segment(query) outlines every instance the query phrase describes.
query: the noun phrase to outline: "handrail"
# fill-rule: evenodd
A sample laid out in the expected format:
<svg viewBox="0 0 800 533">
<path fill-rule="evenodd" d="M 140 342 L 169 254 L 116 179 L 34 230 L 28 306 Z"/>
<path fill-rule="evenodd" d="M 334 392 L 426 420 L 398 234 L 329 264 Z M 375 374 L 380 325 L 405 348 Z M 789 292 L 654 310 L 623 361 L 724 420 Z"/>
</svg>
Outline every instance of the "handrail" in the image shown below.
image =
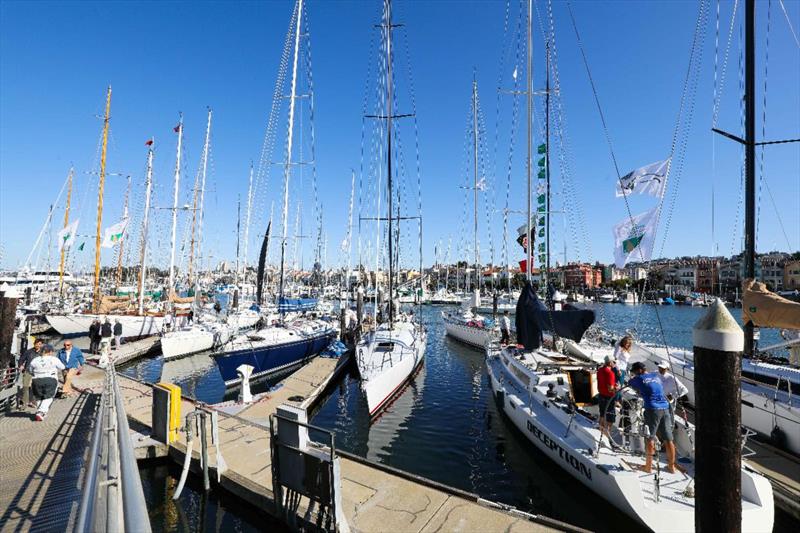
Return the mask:
<svg viewBox="0 0 800 533">
<path fill-rule="evenodd" d="M 114 365 L 108 365 L 100 407 L 95 416 L 95 425 L 89 451 L 84 490 L 74 530 L 81 533 L 102 530 L 117 530 L 149 533 L 151 529 L 148 512 L 130 436 L 128 423 Z"/>
</svg>

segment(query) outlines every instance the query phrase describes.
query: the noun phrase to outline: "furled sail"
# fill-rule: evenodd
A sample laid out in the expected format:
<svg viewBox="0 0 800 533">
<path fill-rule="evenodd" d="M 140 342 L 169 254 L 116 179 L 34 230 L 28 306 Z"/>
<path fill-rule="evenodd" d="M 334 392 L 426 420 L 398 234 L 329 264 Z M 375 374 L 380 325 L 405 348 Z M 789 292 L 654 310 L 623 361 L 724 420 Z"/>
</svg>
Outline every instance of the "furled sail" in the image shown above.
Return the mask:
<svg viewBox="0 0 800 533">
<path fill-rule="evenodd" d="M 257 304 L 261 306 L 262 302 L 265 265 L 269 241 L 271 226 L 271 220 L 268 224 L 261 247 L 258 265 L 257 276 Z"/>
<path fill-rule="evenodd" d="M 526 282 L 518 301 L 515 318 L 518 342 L 529 350 L 535 349 L 541 346 L 542 340 L 542 331 L 550 331 L 559 336 L 580 342 L 586 330 L 594 323 L 595 313 L 591 310 L 571 310 L 549 311 L 539 299 L 530 282 Z"/>
<path fill-rule="evenodd" d="M 800 304 L 781 297 L 769 291 L 764 283 L 750 279 L 743 281 L 742 314 L 743 323 L 752 322 L 755 326 L 763 327 L 800 330 Z"/>
</svg>

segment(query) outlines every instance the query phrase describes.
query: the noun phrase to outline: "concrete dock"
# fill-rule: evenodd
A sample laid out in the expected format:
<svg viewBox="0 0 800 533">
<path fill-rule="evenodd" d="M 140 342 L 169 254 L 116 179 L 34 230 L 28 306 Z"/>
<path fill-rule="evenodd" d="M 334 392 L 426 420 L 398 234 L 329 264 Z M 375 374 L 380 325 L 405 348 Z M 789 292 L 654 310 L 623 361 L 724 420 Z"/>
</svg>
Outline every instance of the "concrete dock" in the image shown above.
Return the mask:
<svg viewBox="0 0 800 533">
<path fill-rule="evenodd" d="M 351 530 L 361 532 L 401 531 L 406 532 L 460 531 L 466 530 L 532 532 L 575 529 L 544 517 L 506 510 L 468 494 L 448 490 L 432 482 L 401 475 L 384 468 L 351 458 L 341 457 L 343 511 Z M 228 469 L 220 475 L 219 486 L 258 508 L 271 513 L 275 512 L 271 465 L 268 418 L 280 404 L 285 403 L 308 407 L 320 397 L 337 367 L 337 359 L 317 358 L 287 379 L 282 387 L 235 415 L 220 410 L 219 427 L 221 450 Z M 119 376 L 126 409 L 132 429 L 146 434 L 151 424 L 152 389 L 150 385 Z M 102 385 L 103 371 L 91 367 L 75 380 L 78 387 L 96 388 Z M 177 441 L 169 445 L 168 454 L 182 465 L 186 451 L 186 436 L 181 432 Z M 299 520 L 313 521 L 314 511 L 301 501 L 296 513 Z M 214 446 L 209 449 L 209 465 L 212 479 L 218 479 Z M 195 401 L 182 399 L 182 417 L 196 409 Z M 195 447 L 192 469 L 199 472 L 199 454 Z"/>
</svg>

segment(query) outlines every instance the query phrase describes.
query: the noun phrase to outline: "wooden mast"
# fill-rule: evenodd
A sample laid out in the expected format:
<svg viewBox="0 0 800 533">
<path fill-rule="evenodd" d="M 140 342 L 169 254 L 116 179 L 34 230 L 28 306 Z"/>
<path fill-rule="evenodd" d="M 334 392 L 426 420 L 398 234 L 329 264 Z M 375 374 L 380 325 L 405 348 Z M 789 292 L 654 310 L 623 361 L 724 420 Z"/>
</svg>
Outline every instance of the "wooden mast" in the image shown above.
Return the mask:
<svg viewBox="0 0 800 533">
<path fill-rule="evenodd" d="M 95 312 L 99 312 L 99 306 L 101 298 L 100 285 L 99 286 L 100 275 L 101 235 L 104 187 L 106 164 L 107 146 L 110 115 L 110 110 L 112 90 L 110 85 L 107 90 L 107 95 L 104 118 L 100 167 L 100 171 L 98 191 L 97 220 L 96 232 L 95 255 L 93 298 L 93 307 Z"/>
<path fill-rule="evenodd" d="M 68 191 L 66 203 L 63 228 L 66 229 L 69 223 L 70 205 L 74 171 L 74 167 L 71 166 L 68 177 Z M 60 257 L 59 278 L 59 295 L 63 294 L 63 280 L 65 257 L 66 248 L 62 241 Z"/>
</svg>

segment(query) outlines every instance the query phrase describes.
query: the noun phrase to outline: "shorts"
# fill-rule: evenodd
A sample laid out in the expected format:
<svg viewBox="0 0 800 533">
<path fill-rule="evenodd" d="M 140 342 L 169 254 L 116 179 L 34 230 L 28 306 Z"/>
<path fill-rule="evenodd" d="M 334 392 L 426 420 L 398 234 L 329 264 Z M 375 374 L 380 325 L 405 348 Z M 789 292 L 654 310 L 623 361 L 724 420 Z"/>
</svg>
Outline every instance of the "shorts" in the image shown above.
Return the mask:
<svg viewBox="0 0 800 533">
<path fill-rule="evenodd" d="M 599 416 L 602 417 L 605 412 L 605 420 L 608 422 L 613 424 L 616 420 L 616 416 L 615 397 L 606 397 L 600 394 L 598 403 L 599 411 Z"/>
<path fill-rule="evenodd" d="M 33 378 L 31 386 L 34 398 L 41 400 L 52 398 L 55 396 L 58 386 L 58 382 L 56 378 L 47 377 L 43 378 Z"/>
<path fill-rule="evenodd" d="M 672 418 L 668 409 L 644 409 L 644 420 L 649 432 L 651 438 L 658 436 L 662 441 L 669 442 L 673 441 L 673 427 Z"/>
</svg>

